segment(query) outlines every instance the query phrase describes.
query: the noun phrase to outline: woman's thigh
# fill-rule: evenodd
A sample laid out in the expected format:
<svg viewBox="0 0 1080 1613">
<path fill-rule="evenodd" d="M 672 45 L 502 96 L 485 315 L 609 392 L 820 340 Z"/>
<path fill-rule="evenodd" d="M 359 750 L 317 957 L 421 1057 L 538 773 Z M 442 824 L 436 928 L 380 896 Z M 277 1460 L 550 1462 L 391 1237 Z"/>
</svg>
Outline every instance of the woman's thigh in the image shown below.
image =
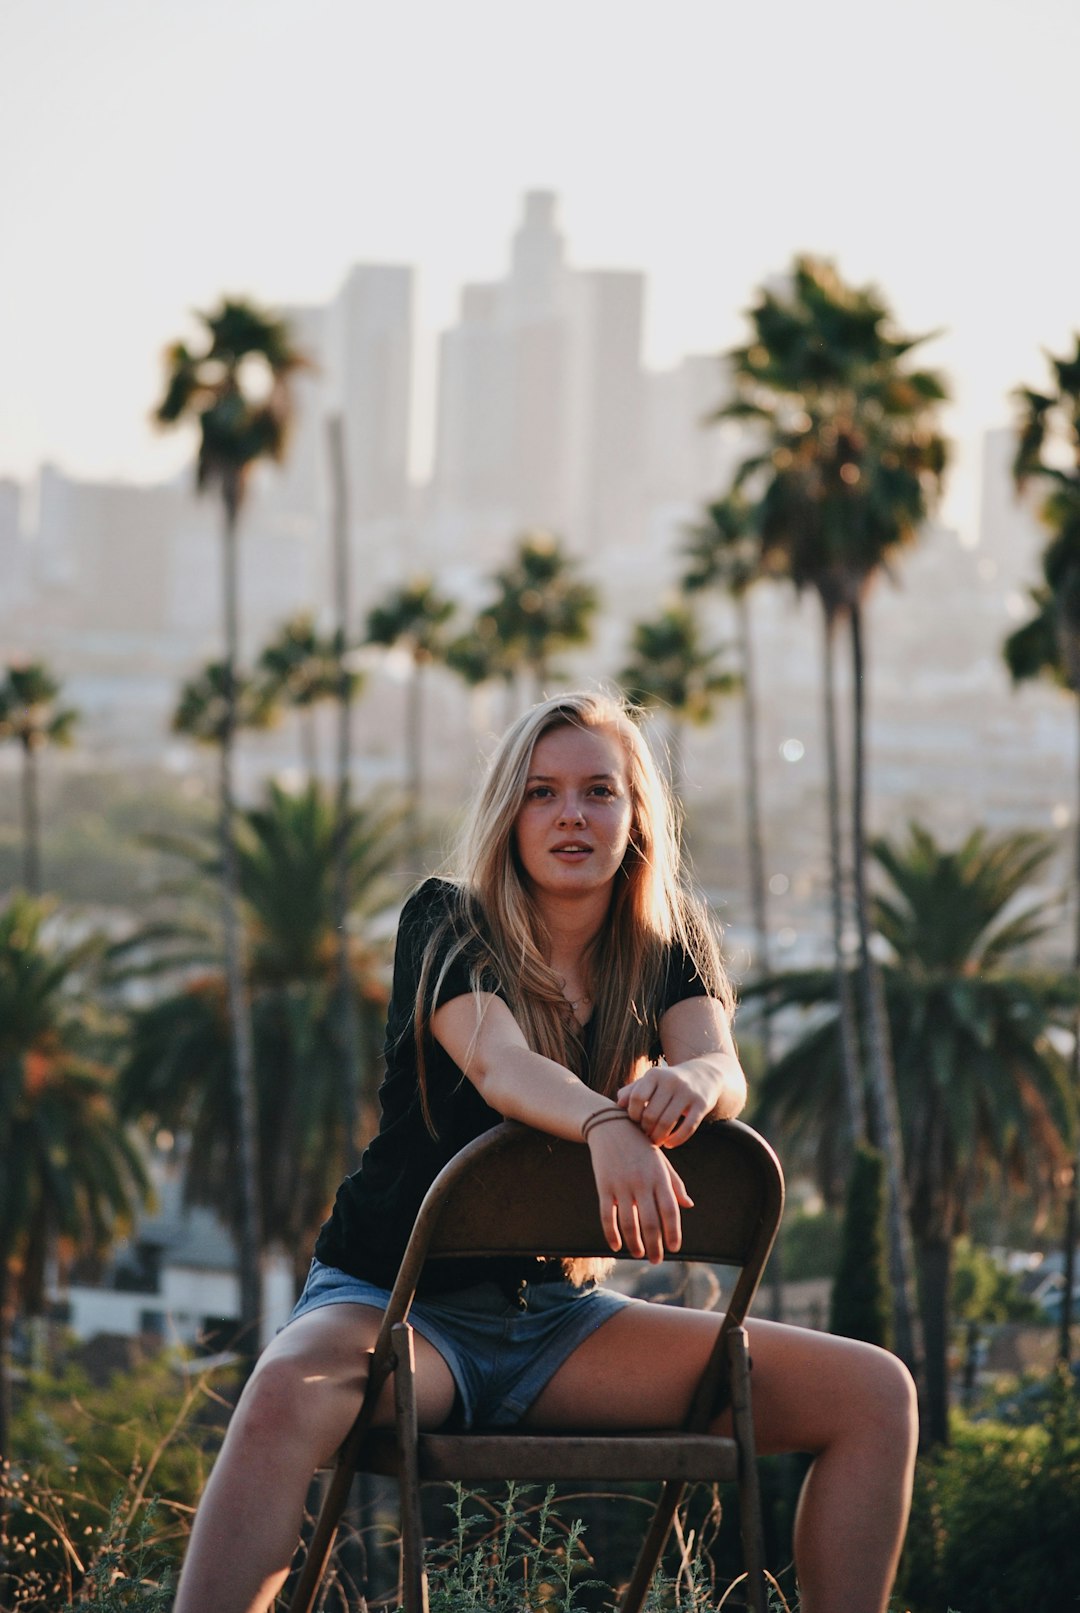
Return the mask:
<svg viewBox="0 0 1080 1613">
<path fill-rule="evenodd" d="M 637 1301 L 615 1314 L 581 1345 L 553 1377 L 530 1410 L 526 1421 L 537 1426 L 676 1427 L 683 1423 L 722 1320 L 722 1315 Z M 796 1450 L 817 1453 L 835 1437 L 839 1425 L 854 1418 L 880 1418 L 883 1430 L 906 1411 L 911 1399 L 906 1373 L 896 1358 L 871 1346 L 811 1330 L 752 1320 L 747 1324 L 752 1362 L 752 1391 L 756 1437 L 761 1453 Z"/>
<path fill-rule="evenodd" d="M 289 1323 L 268 1346 L 259 1359 L 249 1387 L 255 1397 L 271 1402 L 287 1400 L 292 1418 L 314 1424 L 333 1443 L 339 1443 L 356 1413 L 366 1385 L 370 1358 L 382 1321 L 382 1313 L 372 1307 L 350 1303 L 338 1303 L 307 1312 Z M 456 1388 L 449 1367 L 432 1344 L 414 1332 L 418 1419 L 424 1427 L 438 1427 L 450 1416 Z M 393 1421 L 393 1384 L 390 1379 L 379 1396 L 375 1420 L 382 1425 Z"/>
</svg>

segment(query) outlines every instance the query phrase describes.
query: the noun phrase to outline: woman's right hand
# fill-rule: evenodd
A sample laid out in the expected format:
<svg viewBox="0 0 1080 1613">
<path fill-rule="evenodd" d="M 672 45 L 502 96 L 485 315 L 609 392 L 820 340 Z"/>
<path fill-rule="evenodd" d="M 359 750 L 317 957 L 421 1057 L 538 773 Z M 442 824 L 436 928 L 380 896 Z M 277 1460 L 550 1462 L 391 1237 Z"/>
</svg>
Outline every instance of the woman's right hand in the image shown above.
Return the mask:
<svg viewBox="0 0 1080 1613">
<path fill-rule="evenodd" d="M 624 1246 L 631 1256 L 659 1264 L 666 1250 L 675 1254 L 681 1246 L 681 1209 L 694 1205 L 682 1180 L 664 1151 L 653 1145 L 629 1116 L 623 1120 L 593 1126 L 587 1138 L 598 1193 L 600 1214 L 606 1241 L 616 1253 Z"/>
</svg>

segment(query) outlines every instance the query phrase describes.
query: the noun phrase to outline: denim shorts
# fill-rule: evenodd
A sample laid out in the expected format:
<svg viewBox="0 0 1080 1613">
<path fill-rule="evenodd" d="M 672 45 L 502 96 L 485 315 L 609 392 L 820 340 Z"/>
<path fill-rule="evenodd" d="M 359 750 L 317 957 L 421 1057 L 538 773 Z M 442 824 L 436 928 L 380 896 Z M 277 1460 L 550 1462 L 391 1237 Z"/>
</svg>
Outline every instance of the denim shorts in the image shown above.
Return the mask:
<svg viewBox="0 0 1080 1613">
<path fill-rule="evenodd" d="M 623 1295 L 592 1285 L 579 1287 L 559 1281 L 521 1285 L 520 1297 L 512 1299 L 494 1281 L 414 1301 L 407 1319 L 440 1354 L 453 1375 L 457 1391 L 452 1423 L 457 1429 L 510 1427 L 518 1423 L 555 1373 L 580 1344 L 617 1311 L 634 1302 Z M 353 1303 L 385 1310 L 391 1291 L 315 1260 L 289 1321 L 327 1305 Z"/>
</svg>

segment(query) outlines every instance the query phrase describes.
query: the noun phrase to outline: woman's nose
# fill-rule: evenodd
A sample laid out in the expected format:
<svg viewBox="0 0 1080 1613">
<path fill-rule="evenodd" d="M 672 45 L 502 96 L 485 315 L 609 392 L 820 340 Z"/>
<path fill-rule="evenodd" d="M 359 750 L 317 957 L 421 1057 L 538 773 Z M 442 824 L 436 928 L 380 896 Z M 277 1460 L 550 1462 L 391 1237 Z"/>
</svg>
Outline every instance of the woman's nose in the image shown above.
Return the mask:
<svg viewBox="0 0 1080 1613">
<path fill-rule="evenodd" d="M 576 823 L 584 822 L 584 814 L 580 803 L 570 800 L 565 800 L 562 805 L 559 817 L 559 821 L 563 823 L 577 822 Z"/>
</svg>

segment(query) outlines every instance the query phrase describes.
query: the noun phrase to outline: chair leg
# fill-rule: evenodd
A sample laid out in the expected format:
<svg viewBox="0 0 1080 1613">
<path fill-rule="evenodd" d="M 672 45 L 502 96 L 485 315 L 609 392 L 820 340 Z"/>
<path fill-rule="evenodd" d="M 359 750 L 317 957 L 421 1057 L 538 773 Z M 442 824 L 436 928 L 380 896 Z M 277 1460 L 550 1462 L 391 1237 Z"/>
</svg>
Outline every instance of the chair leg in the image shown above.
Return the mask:
<svg viewBox="0 0 1080 1613">
<path fill-rule="evenodd" d="M 630 1580 L 619 1602 L 618 1613 L 638 1613 L 647 1594 L 670 1531 L 677 1508 L 685 1488 L 683 1481 L 667 1480 L 664 1484 L 648 1530 L 639 1551 Z"/>
<path fill-rule="evenodd" d="M 749 1355 L 746 1330 L 741 1326 L 732 1329 L 729 1338 L 729 1353 L 731 1370 L 732 1410 L 735 1437 L 739 1448 L 739 1515 L 747 1589 L 746 1603 L 755 1613 L 767 1613 L 767 1593 L 764 1566 L 764 1544 L 759 1479 L 751 1408 Z"/>
<path fill-rule="evenodd" d="M 299 1579 L 289 1605 L 289 1613 L 311 1613 L 349 1494 L 354 1473 L 352 1462 L 339 1458 L 332 1475 L 316 1524 Z"/>
<path fill-rule="evenodd" d="M 396 1361 L 395 1377 L 395 1404 L 402 1541 L 402 1596 L 404 1613 L 428 1613 L 428 1588 L 425 1568 L 417 1450 L 418 1429 L 415 1390 L 415 1367 L 413 1329 L 406 1323 L 397 1323 L 392 1330 L 393 1349 Z"/>
</svg>

